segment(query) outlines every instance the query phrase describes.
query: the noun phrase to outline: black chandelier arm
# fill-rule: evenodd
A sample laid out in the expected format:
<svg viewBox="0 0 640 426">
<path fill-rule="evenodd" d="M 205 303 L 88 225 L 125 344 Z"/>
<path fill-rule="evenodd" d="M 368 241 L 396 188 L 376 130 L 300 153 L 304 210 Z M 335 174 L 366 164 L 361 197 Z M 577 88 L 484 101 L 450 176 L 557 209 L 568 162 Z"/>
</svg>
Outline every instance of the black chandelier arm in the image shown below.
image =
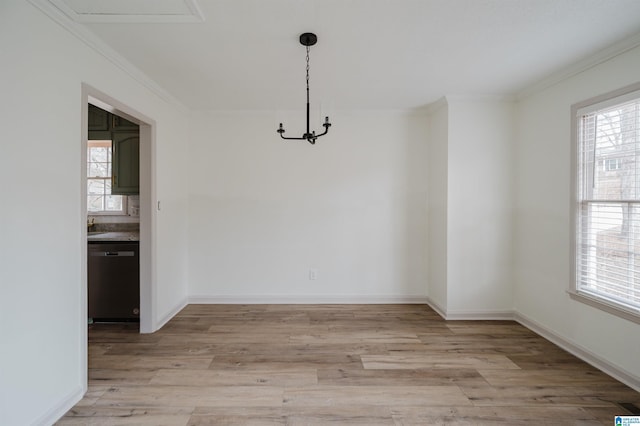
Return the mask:
<svg viewBox="0 0 640 426">
<path fill-rule="evenodd" d="M 311 132 L 308 131 L 302 135 L 302 137 L 284 137 L 285 130 L 281 122 L 277 131 L 280 135 L 282 139 L 289 140 L 306 140 L 312 144 L 315 144 L 316 139 L 327 134 L 329 129 L 332 125 L 329 121 L 329 117 L 325 117 L 325 122 L 321 125 L 326 129 L 321 133 L 316 135 L 315 131 Z M 307 121 L 307 128 L 309 128 L 309 124 Z"/>
<path fill-rule="evenodd" d="M 306 140 L 309 138 L 305 137 L 286 137 L 281 134 L 283 133 L 280 133 L 280 135 L 282 139 L 291 140 Z"/>
<path fill-rule="evenodd" d="M 286 137 L 282 135 L 282 132 L 279 132 L 282 139 L 289 140 L 306 140 L 310 142 L 312 144 L 314 144 L 316 139 L 321 136 L 322 136 L 328 132 L 326 131 L 318 135 L 316 135 L 313 133 L 308 135 L 306 134 L 301 137 Z"/>
<path fill-rule="evenodd" d="M 331 127 L 331 123 L 328 122 L 328 117 L 326 117 L 326 121 L 323 125 L 325 128 L 324 132 L 314 136 L 317 137 L 315 138 L 320 137 L 328 133 L 329 127 Z"/>
<path fill-rule="evenodd" d="M 283 134 L 285 133 L 285 129 L 283 127 L 283 123 L 280 123 L 278 130 L 277 128 L 277 133 L 279 133 L 282 139 L 291 140 L 305 140 L 307 139 L 306 134 L 301 137 L 285 137 Z"/>
<path fill-rule="evenodd" d="M 328 127 L 326 127 L 324 132 L 321 133 L 316 135 L 314 132 L 313 138 L 315 139 L 325 135 L 328 133 Z"/>
</svg>

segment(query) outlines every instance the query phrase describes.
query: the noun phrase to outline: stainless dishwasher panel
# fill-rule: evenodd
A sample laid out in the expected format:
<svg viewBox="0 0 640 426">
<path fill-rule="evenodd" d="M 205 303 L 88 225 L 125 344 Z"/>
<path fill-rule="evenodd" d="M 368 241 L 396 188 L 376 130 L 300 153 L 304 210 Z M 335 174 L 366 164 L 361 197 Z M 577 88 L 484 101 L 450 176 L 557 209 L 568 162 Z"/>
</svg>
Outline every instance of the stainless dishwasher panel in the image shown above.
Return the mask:
<svg viewBox="0 0 640 426">
<path fill-rule="evenodd" d="M 139 242 L 96 242 L 88 244 L 88 316 L 93 319 L 124 320 L 139 319 Z"/>
</svg>

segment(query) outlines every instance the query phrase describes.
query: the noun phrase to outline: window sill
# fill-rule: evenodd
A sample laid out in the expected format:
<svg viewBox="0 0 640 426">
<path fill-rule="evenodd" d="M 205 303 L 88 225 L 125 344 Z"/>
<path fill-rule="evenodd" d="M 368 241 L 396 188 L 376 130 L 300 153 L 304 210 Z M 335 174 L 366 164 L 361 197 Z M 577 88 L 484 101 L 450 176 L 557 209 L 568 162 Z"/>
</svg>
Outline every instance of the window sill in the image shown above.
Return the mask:
<svg viewBox="0 0 640 426">
<path fill-rule="evenodd" d="M 624 308 L 589 295 L 584 293 L 580 293 L 573 290 L 569 290 L 567 291 L 572 299 L 586 304 L 632 322 L 640 324 L 640 312 Z"/>
<path fill-rule="evenodd" d="M 125 217 L 129 216 L 128 214 L 122 211 L 89 211 L 86 213 L 90 216 L 120 216 Z"/>
</svg>

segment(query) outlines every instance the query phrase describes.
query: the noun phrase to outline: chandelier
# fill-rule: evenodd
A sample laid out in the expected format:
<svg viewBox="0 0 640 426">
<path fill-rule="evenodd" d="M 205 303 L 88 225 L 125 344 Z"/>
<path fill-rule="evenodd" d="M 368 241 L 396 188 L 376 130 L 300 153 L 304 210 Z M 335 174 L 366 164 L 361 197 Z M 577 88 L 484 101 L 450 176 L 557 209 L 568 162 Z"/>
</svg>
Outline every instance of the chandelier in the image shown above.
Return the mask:
<svg viewBox="0 0 640 426">
<path fill-rule="evenodd" d="M 329 127 L 331 127 L 331 123 L 329 121 L 329 117 L 325 117 L 325 121 L 322 125 L 325 129 L 323 133 L 318 134 L 314 131 L 310 131 L 310 115 L 309 92 L 309 58 L 310 46 L 316 45 L 317 37 L 314 33 L 305 33 L 300 35 L 300 43 L 306 47 L 306 97 L 307 101 L 306 106 L 306 132 L 300 137 L 284 137 L 285 130 L 281 122 L 277 131 L 280 135 L 282 139 L 291 140 L 307 140 L 311 145 L 315 144 L 316 139 L 328 133 Z"/>
</svg>

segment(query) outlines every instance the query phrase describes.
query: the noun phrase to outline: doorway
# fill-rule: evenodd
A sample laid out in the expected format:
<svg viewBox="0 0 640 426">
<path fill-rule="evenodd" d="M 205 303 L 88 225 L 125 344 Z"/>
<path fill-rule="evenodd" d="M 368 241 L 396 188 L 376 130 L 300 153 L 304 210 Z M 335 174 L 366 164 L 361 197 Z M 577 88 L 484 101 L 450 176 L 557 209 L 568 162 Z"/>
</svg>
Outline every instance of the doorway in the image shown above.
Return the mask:
<svg viewBox="0 0 640 426">
<path fill-rule="evenodd" d="M 155 121 L 136 111 L 125 104 L 88 85 L 82 84 L 82 131 L 81 164 L 86 165 L 87 161 L 88 127 L 88 104 L 95 105 L 138 125 L 140 142 L 139 153 L 139 210 L 140 232 L 140 333 L 150 333 L 155 331 L 153 316 L 155 306 L 152 302 L 152 296 L 154 292 L 153 271 L 155 249 L 154 238 L 155 210 L 153 204 L 153 187 L 152 170 L 155 164 L 155 152 L 154 145 Z M 87 170 L 85 165 L 82 170 L 82 182 L 83 188 L 82 211 L 85 216 L 87 209 Z M 86 247 L 83 251 L 86 257 L 87 252 Z M 86 270 L 82 273 L 86 280 Z M 85 257 L 83 265 L 87 263 Z M 83 298 L 86 302 L 86 293 Z"/>
<path fill-rule="evenodd" d="M 82 110 L 81 129 L 81 203 L 80 226 L 83 245 L 81 264 L 81 278 L 83 283 L 81 293 L 81 308 L 79 323 L 84 344 L 81 350 L 81 357 L 84 361 L 84 382 L 86 387 L 87 379 L 87 347 L 88 339 L 87 328 L 88 298 L 87 275 L 87 228 L 86 224 L 87 200 L 87 165 L 88 127 L 88 105 L 92 104 L 139 125 L 139 221 L 140 240 L 139 253 L 140 279 L 140 333 L 152 333 L 156 330 L 154 297 L 155 291 L 155 220 L 156 210 L 153 201 L 155 197 L 154 191 L 155 187 L 152 172 L 155 168 L 155 121 L 116 99 L 86 84 L 82 84 L 81 93 L 81 106 Z"/>
</svg>

